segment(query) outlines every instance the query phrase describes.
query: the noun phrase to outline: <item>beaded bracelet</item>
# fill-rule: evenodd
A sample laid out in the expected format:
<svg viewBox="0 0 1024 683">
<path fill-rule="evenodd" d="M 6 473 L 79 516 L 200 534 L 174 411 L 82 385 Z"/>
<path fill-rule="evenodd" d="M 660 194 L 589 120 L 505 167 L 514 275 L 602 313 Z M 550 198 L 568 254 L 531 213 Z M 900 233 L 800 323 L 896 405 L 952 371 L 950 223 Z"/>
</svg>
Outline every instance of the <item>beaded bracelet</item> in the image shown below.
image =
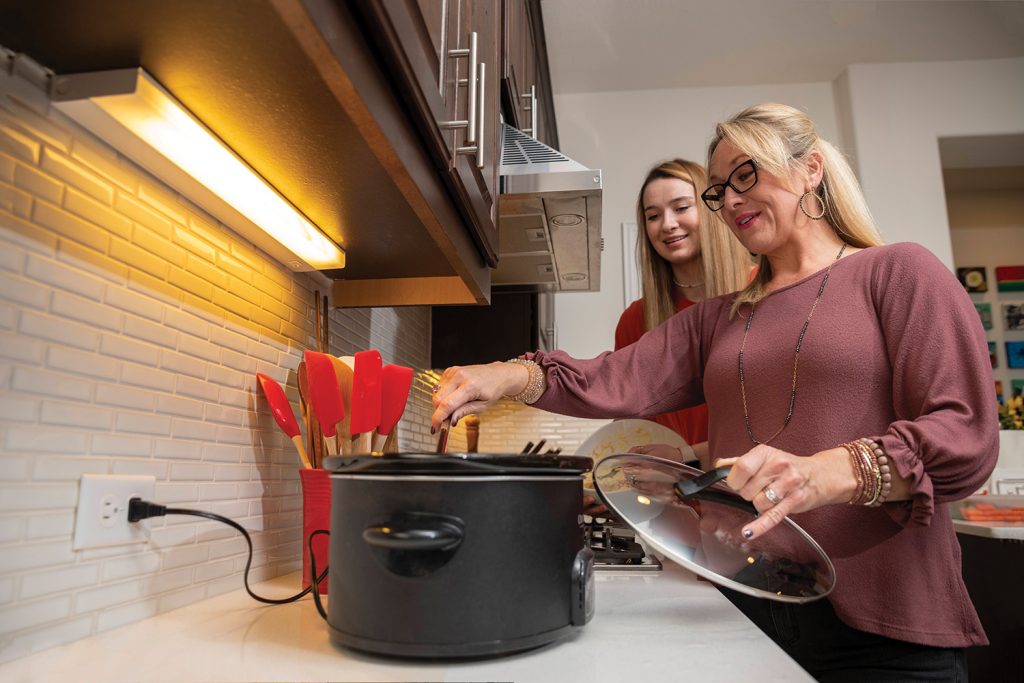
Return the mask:
<svg viewBox="0 0 1024 683">
<path fill-rule="evenodd" d="M 514 395 L 506 395 L 505 399 L 524 403 L 529 405 L 534 403 L 539 399 L 546 389 L 546 377 L 541 367 L 534 361 L 516 357 L 508 360 L 507 362 L 522 365 L 526 367 L 528 371 L 528 380 L 526 385 L 523 390 Z"/>
<path fill-rule="evenodd" d="M 891 491 L 891 469 L 889 461 L 880 444 L 872 439 L 862 438 L 842 445 L 850 455 L 857 483 L 857 487 L 849 502 L 852 505 L 862 505 L 872 507 L 878 507 L 886 501 Z"/>
</svg>

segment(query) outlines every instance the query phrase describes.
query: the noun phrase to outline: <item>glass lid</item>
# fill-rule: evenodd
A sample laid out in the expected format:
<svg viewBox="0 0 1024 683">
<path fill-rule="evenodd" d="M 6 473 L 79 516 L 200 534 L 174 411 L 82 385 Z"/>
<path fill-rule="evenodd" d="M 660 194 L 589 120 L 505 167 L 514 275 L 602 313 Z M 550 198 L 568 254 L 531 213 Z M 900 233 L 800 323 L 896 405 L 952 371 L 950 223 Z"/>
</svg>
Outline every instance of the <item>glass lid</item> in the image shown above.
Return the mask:
<svg viewBox="0 0 1024 683">
<path fill-rule="evenodd" d="M 695 480 L 703 472 L 676 462 L 639 454 L 620 454 L 606 457 L 596 465 L 593 474 L 596 491 L 609 510 L 632 527 L 644 541 L 673 561 L 719 585 L 747 594 L 783 602 L 806 603 L 829 595 L 836 582 L 833 564 L 813 539 L 789 518 L 762 536 L 750 540 L 742 538 L 741 529 L 759 515 L 754 507 L 723 484 L 715 484 L 684 499 L 676 484 Z"/>
</svg>

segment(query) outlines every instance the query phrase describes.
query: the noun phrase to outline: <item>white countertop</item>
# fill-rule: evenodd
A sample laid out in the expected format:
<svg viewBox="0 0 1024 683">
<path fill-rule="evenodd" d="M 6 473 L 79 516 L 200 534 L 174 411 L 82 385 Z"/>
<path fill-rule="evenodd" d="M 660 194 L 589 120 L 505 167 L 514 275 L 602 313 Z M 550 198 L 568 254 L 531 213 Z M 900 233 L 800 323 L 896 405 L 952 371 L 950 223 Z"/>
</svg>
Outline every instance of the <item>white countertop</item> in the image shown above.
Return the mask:
<svg viewBox="0 0 1024 683">
<path fill-rule="evenodd" d="M 956 532 L 971 535 L 1004 540 L 1024 540 L 1024 522 L 1001 522 L 997 521 L 987 522 L 976 522 L 954 519 L 953 524 Z"/>
<path fill-rule="evenodd" d="M 598 573 L 595 617 L 569 638 L 532 651 L 496 659 L 460 663 L 389 660 L 359 654 L 331 644 L 326 627 L 309 598 L 288 605 L 266 606 L 255 602 L 240 590 L 0 666 L 0 681 L 18 683 L 65 680 L 87 682 L 157 681 L 516 681 L 520 683 L 556 681 L 606 682 L 699 680 L 703 683 L 722 681 L 812 681 L 811 677 L 761 632 L 709 584 L 673 564 L 656 574 Z M 283 596 L 298 590 L 298 573 L 255 586 L 260 595 Z"/>
</svg>

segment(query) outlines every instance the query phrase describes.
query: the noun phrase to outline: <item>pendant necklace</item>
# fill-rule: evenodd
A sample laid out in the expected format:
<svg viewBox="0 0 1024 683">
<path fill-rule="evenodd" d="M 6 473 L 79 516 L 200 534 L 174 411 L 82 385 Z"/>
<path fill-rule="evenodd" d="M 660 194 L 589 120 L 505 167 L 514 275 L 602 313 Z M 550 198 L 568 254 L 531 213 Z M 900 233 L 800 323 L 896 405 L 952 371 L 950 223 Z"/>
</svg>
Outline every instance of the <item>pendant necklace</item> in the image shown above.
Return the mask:
<svg viewBox="0 0 1024 683">
<path fill-rule="evenodd" d="M 841 258 L 847 245 L 843 243 L 837 255 L 827 268 L 816 296 L 798 337 L 795 350 L 791 392 L 787 414 L 781 427 L 766 440 L 760 441 L 753 436 L 748 409 L 745 388 L 745 380 L 743 360 L 746 341 L 756 308 L 756 303 L 752 304 L 750 313 L 747 319 L 739 353 L 738 362 L 742 401 L 745 425 L 748 436 L 754 444 L 768 444 L 778 436 L 788 425 L 792 417 L 796 398 L 798 365 L 799 357 L 803 340 L 816 307 L 822 295 L 833 265 Z"/>
</svg>

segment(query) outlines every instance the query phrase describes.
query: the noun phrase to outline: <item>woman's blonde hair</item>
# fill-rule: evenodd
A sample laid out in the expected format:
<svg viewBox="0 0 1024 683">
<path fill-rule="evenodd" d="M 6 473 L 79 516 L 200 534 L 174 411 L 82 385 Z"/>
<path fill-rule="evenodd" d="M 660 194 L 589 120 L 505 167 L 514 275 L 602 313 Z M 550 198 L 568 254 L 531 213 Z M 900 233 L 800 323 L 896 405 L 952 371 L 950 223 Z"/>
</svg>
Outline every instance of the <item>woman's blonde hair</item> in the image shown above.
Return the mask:
<svg viewBox="0 0 1024 683">
<path fill-rule="evenodd" d="M 763 103 L 745 109 L 726 121 L 718 124 L 708 150 L 708 164 L 720 142 L 726 140 L 754 161 L 758 170 L 769 173 L 787 186 L 791 171 L 802 168 L 808 153 L 817 149 L 823 160 L 823 177 L 815 193 L 825 211 L 824 218 L 841 240 L 855 247 L 865 248 L 883 244 L 856 177 L 843 155 L 831 144 L 818 136 L 814 124 L 806 114 L 795 108 L 778 103 Z M 758 258 L 758 271 L 753 280 L 738 294 L 733 306 L 733 313 L 744 303 L 753 303 L 762 299 L 773 274 L 768 260 L 763 255 Z M 815 211 L 817 207 L 810 201 L 808 210 Z"/>
<path fill-rule="evenodd" d="M 652 181 L 665 178 L 681 180 L 693 186 L 700 227 L 699 236 L 704 279 L 705 296 L 709 298 L 737 291 L 747 284 L 753 263 L 749 253 L 745 250 L 718 215 L 710 211 L 699 198 L 699 194 L 708 184 L 707 170 L 698 163 L 682 159 L 672 159 L 658 164 L 649 171 L 639 191 L 636 208 L 638 229 L 637 242 L 638 264 L 640 268 L 645 329 L 651 330 L 676 312 L 673 294 L 675 287 L 671 264 L 656 252 L 647 236 L 643 199 L 646 188 Z"/>
</svg>

